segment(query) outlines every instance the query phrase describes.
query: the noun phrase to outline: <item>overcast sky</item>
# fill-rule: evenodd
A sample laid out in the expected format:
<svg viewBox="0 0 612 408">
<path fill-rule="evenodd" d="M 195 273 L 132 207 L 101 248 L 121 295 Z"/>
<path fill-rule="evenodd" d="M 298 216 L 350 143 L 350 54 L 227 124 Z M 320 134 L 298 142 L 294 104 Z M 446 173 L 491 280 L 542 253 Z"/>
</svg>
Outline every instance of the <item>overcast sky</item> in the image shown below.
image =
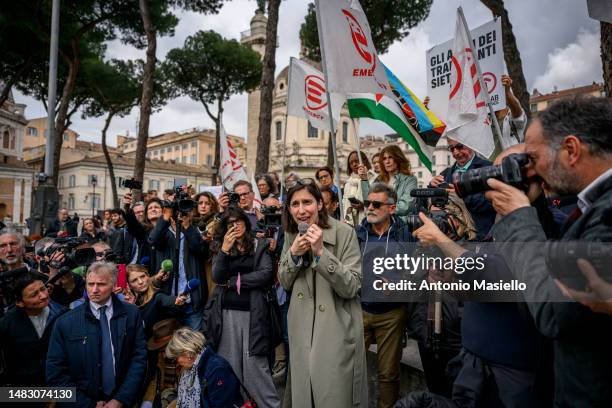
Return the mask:
<svg viewBox="0 0 612 408">
<path fill-rule="evenodd" d="M 586 0 L 505 0 L 519 48 L 529 91 L 535 87 L 542 93 L 551 92 L 555 86 L 561 89 L 603 81 L 600 54 L 599 23 L 587 16 Z M 394 43 L 381 59 L 421 99 L 426 93 L 425 51 L 435 45 L 450 39 L 454 32 L 456 8 L 461 5 L 471 29 L 492 19 L 491 12 L 477 0 L 434 0 L 429 17 L 412 30 L 403 41 Z M 200 30 L 215 30 L 227 38 L 240 39 L 240 32 L 248 29 L 256 7 L 255 0 L 232 0 L 224 5 L 219 14 L 208 16 L 191 13 L 180 13 L 180 22 L 173 37 L 158 38 L 157 58 L 162 61 L 170 49 L 182 46 L 186 37 Z M 150 135 L 196 127 L 214 127 L 201 104 L 186 98 L 177 98 L 151 117 Z M 277 73 L 288 64 L 289 57 L 299 55 L 299 28 L 304 18 L 309 0 L 284 0 L 281 5 L 279 23 L 279 45 L 276 55 Z M 225 105 L 224 124 L 228 133 L 246 137 L 247 121 L 247 96 L 243 94 L 233 96 Z M 78 132 L 83 140 L 99 141 L 104 119 L 83 119 L 75 115 L 71 128 Z M 114 119 L 109 130 L 109 143 L 114 144 L 116 134 L 136 134 L 139 109 L 135 108 L 129 116 Z M 144 51 L 134 49 L 116 41 L 108 44 L 107 58 L 145 58 Z M 28 119 L 47 115 L 42 104 L 16 92 L 15 97 L 18 102 L 27 104 L 26 115 Z M 372 133 L 381 134 L 392 132 L 385 126 L 364 118 L 360 134 Z"/>
</svg>

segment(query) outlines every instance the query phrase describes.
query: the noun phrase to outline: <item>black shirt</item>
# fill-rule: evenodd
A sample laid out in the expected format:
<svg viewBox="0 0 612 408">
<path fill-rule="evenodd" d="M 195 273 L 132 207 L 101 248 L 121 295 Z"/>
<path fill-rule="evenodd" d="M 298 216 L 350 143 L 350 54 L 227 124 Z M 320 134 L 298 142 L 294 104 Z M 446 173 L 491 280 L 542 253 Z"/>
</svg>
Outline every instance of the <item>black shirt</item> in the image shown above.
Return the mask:
<svg viewBox="0 0 612 408">
<path fill-rule="evenodd" d="M 248 311 L 250 310 L 250 291 L 242 288 L 239 295 L 236 288 L 229 288 L 225 293 L 223 297 L 222 306 L 225 309 Z M 253 271 L 254 263 L 254 255 L 251 254 L 247 255 L 229 256 L 229 266 L 228 275 L 230 278 L 238 276 L 239 272 L 242 275 L 247 274 Z"/>
<path fill-rule="evenodd" d="M 84 294 L 85 288 L 85 283 L 84 279 L 80 276 L 76 274 L 71 272 L 74 279 L 75 285 L 74 289 L 69 293 L 60 285 L 58 284 L 54 287 L 51 295 L 51 299 L 57 303 L 63 306 L 68 307 L 72 302 L 82 298 Z"/>
</svg>

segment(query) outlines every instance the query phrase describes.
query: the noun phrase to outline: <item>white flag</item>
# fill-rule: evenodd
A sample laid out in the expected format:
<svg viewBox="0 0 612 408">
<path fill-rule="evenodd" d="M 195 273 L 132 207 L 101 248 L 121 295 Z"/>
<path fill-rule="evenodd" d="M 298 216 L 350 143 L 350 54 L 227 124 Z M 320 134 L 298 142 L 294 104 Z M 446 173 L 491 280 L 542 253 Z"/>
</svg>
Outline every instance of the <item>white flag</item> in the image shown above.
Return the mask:
<svg viewBox="0 0 612 408">
<path fill-rule="evenodd" d="M 447 137 L 456 140 L 488 158 L 493 152 L 495 147 L 486 103 L 487 91 L 480 86 L 485 82 L 479 80 L 478 71 L 476 65 L 478 61 L 474 60 L 468 34 L 468 29 L 465 25 L 461 15 L 463 11 L 459 9 L 457 13 L 456 31 L 454 41 L 450 84 L 451 88 L 449 99 L 447 119 Z"/>
<path fill-rule="evenodd" d="M 228 190 L 232 190 L 235 183 L 240 180 L 244 180 L 249 181 L 245 171 L 231 143 L 227 137 L 225 130 L 222 124 L 220 124 L 220 167 L 219 172 L 223 186 Z"/>
<path fill-rule="evenodd" d="M 328 112 L 328 104 L 326 92 L 326 83 L 323 75 L 319 70 L 300 60 L 292 57 L 290 62 L 287 115 L 300 117 L 308 120 L 313 127 L 319 129 L 330 130 L 330 122 Z M 338 119 L 344 99 L 341 95 L 331 94 L 332 104 L 332 113 L 334 121 L 334 129 Z"/>
<path fill-rule="evenodd" d="M 258 208 L 260 209 L 262 207 L 263 201 L 256 182 L 255 176 L 254 173 L 251 177 L 251 184 L 253 188 L 254 194 L 253 208 Z"/>
<path fill-rule="evenodd" d="M 389 97 L 393 97 L 388 84 L 388 80 L 383 66 L 379 60 L 372 39 L 369 24 L 358 0 L 315 0 L 316 12 L 323 65 L 326 71 L 328 87 L 330 94 L 338 93 L 344 95 L 351 93 L 360 93 L 385 94 Z"/>
</svg>

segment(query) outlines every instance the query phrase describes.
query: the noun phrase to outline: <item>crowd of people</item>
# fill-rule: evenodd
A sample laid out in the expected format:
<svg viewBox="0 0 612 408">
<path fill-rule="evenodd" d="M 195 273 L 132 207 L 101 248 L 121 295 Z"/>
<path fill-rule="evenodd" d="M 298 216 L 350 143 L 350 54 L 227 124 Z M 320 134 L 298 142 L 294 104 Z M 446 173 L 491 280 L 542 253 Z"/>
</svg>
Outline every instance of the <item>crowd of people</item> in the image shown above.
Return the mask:
<svg viewBox="0 0 612 408">
<path fill-rule="evenodd" d="M 323 166 L 309 179 L 290 172 L 281 184 L 276 172 L 255 177 L 256 185 L 241 180 L 220 195 L 183 189 L 164 191 L 162 200 L 151 190 L 140 200 L 131 192 L 122 197 L 122 207 L 105 211 L 103 218 L 76 220 L 63 208 L 31 249 L 22 234 L 7 227 L 0 231 L 0 318 L 1 386 L 76 387 L 76 407 L 337 407 L 368 406 L 368 379 L 376 376 L 376 407 L 600 407 L 612 405 L 609 343 L 612 338 L 612 287 L 588 261 L 578 263 L 584 286 L 578 288 L 550 274 L 541 249 L 546 240 L 612 241 L 612 102 L 603 98 L 559 100 L 533 119 L 525 131 L 525 143 L 508 143 L 493 164 L 450 136 L 447 147 L 455 162 L 432 180 L 428 188 L 444 191 L 444 202 L 413 197 L 418 185 L 409 161 L 397 145 L 389 145 L 372 157 L 354 150 L 346 161 L 347 178 L 342 186 L 334 185 L 334 170 Z M 498 242 L 500 251 L 487 253 L 485 269 L 464 277 L 496 281 L 512 277 L 525 282 L 527 289 L 512 302 L 480 302 L 452 292 L 434 291 L 419 300 L 377 301 L 362 298 L 364 282 L 372 277 L 371 260 L 376 256 L 394 257 L 415 246 L 453 259 L 478 257 L 468 244 Z M 501 163 L 513 154 L 526 154 L 530 163 L 523 168 L 524 189 L 488 178 L 488 190 L 461 197 L 455 185 L 463 174 Z M 409 336 L 417 342 L 428 390 L 399 395 L 402 352 Z M 524 114 L 511 99 L 501 117 L 505 131 L 525 128 Z M 453 281 L 452 271 L 430 268 L 416 275 L 429 282 Z M 365 353 L 376 344 L 376 372 L 369 372 Z M 286 382 L 284 395 L 278 395 L 275 379 Z M 254 189 L 258 189 L 263 204 L 256 207 Z"/>
</svg>

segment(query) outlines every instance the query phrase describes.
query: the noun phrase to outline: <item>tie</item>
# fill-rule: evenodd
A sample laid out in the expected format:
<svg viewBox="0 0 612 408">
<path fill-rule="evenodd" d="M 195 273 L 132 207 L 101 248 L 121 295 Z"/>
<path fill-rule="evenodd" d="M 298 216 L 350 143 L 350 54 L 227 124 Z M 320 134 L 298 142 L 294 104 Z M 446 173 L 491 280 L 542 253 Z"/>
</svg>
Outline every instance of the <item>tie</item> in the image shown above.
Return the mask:
<svg viewBox="0 0 612 408">
<path fill-rule="evenodd" d="M 111 395 L 115 387 L 115 378 L 113 358 L 111 338 L 110 330 L 106 313 L 107 306 L 103 306 L 99 309 L 100 313 L 100 317 L 99 321 L 101 326 L 102 340 L 101 360 L 102 366 L 102 387 L 103 391 L 107 396 Z"/>
<path fill-rule="evenodd" d="M 582 212 L 578 206 L 575 207 L 575 208 L 570 214 L 567 218 L 563 226 L 562 231 L 562 235 L 582 216 Z"/>
</svg>

